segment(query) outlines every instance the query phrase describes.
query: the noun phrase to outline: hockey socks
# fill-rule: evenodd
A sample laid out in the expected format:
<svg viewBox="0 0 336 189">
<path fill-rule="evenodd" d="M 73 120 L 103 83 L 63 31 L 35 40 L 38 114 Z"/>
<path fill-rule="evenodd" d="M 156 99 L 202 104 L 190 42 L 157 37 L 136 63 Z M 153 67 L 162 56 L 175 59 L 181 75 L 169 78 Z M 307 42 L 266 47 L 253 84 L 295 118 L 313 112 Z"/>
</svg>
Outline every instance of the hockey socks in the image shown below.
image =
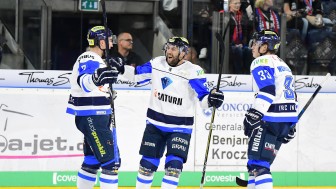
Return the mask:
<svg viewBox="0 0 336 189">
<path fill-rule="evenodd" d="M 96 181 L 96 174 L 90 173 L 82 169 L 80 169 L 77 176 L 77 188 L 80 189 L 93 189 L 94 186 Z"/>
<path fill-rule="evenodd" d="M 143 175 L 139 173 L 138 174 L 136 184 L 136 189 L 150 189 L 150 187 L 151 187 L 154 176 L 154 174 L 153 174 L 150 176 Z"/>
<path fill-rule="evenodd" d="M 117 173 L 116 175 L 109 175 L 102 173 L 101 172 L 100 179 L 100 189 L 118 189 L 118 177 Z"/>
<path fill-rule="evenodd" d="M 255 189 L 273 189 L 273 184 L 272 175 L 270 174 L 263 174 L 261 175 L 256 177 L 255 180 Z"/>
<path fill-rule="evenodd" d="M 176 189 L 178 185 L 179 180 L 180 179 L 172 176 L 167 176 L 166 174 L 163 178 L 161 186 L 161 189 Z"/>
<path fill-rule="evenodd" d="M 251 176 L 251 174 L 248 178 L 248 182 L 247 189 L 255 189 L 255 176 Z"/>
</svg>

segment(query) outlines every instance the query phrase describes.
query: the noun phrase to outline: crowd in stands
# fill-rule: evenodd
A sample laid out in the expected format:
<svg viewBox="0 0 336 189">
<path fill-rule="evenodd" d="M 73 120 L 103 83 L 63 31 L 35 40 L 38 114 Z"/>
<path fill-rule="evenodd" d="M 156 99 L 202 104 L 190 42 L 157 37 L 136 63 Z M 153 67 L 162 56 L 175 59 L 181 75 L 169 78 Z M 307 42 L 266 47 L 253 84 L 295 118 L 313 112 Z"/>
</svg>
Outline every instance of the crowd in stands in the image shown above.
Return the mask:
<svg viewBox="0 0 336 189">
<path fill-rule="evenodd" d="M 300 75 L 319 74 L 323 72 L 328 72 L 335 75 L 336 55 L 336 1 L 330 0 L 228 0 L 229 22 L 229 73 L 234 74 L 250 74 L 250 65 L 253 59 L 249 43 L 254 32 L 270 29 L 278 33 L 283 39 L 281 45 L 285 46 L 283 56 L 278 55 L 289 65 L 294 73 Z M 211 30 L 215 27 L 212 22 L 212 16 L 213 10 L 224 14 L 224 0 L 213 0 L 194 8 L 194 16 L 193 24 L 194 34 L 191 47 L 185 59 L 201 66 L 206 73 L 211 73 Z M 119 34 L 118 39 L 118 43 L 113 54 L 121 58 L 129 65 L 137 66 L 143 63 L 141 57 L 132 51 L 133 43 L 132 34 L 124 32 Z M 180 16 L 177 2 L 163 1 L 162 8 L 168 14 L 167 18 L 173 15 Z M 174 28 L 174 24 L 179 25 L 177 17 L 174 17 L 167 23 L 170 28 Z"/>
<path fill-rule="evenodd" d="M 336 26 L 334 26 L 336 19 L 336 2 L 329 0 L 283 0 L 281 4 L 278 0 L 228 0 L 230 20 L 230 42 L 229 65 L 230 73 L 235 74 L 248 74 L 250 65 L 252 61 L 251 51 L 248 47 L 249 41 L 255 31 L 260 31 L 266 29 L 270 29 L 275 31 L 279 34 L 283 33 L 287 36 L 280 36 L 286 40 L 282 45 L 285 45 L 285 55 L 284 60 L 292 69 L 295 74 L 313 74 L 312 71 L 321 72 L 328 72 L 335 75 L 336 53 Z M 200 60 L 205 59 L 210 59 L 210 56 L 206 56 L 205 47 L 210 47 L 205 44 L 198 45 L 196 40 L 196 45 Z M 216 7 L 212 10 L 223 12 L 223 0 L 211 0 L 212 5 Z M 203 10 L 199 13 L 201 17 L 209 17 L 208 12 Z M 281 19 L 286 19 L 286 28 L 282 28 Z M 201 38 L 207 37 L 201 29 Z M 202 39 L 201 42 L 207 41 Z M 285 32 L 280 31 L 285 29 Z"/>
</svg>

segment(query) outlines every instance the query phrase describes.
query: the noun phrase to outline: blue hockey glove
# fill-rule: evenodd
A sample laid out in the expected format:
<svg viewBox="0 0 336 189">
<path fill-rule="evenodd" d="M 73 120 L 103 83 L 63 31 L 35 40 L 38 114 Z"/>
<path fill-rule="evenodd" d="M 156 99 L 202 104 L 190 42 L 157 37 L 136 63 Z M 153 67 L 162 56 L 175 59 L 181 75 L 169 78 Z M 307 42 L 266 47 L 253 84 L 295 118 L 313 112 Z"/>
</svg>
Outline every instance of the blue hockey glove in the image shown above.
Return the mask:
<svg viewBox="0 0 336 189">
<path fill-rule="evenodd" d="M 288 135 L 285 137 L 284 138 L 282 141 L 283 144 L 287 144 L 288 143 L 293 139 L 295 138 L 296 134 L 296 130 L 295 126 L 293 127 L 289 130 L 289 131 Z"/>
<path fill-rule="evenodd" d="M 261 120 L 264 115 L 262 113 L 255 109 L 251 108 L 252 109 L 249 109 L 245 115 L 244 123 L 244 134 L 249 137 L 252 133 L 253 129 L 262 125 L 262 120 Z"/>
<path fill-rule="evenodd" d="M 216 91 L 216 89 L 212 89 L 209 94 L 208 97 L 208 103 L 209 107 L 211 107 L 215 106 L 217 108 L 221 106 L 223 102 L 224 98 L 224 96 L 223 92 L 219 90 L 220 91 Z"/>
<path fill-rule="evenodd" d="M 123 61 L 120 57 L 111 57 L 109 60 L 109 64 L 111 67 L 115 67 L 118 71 L 119 73 L 123 74 L 125 71 L 125 67 Z"/>
<path fill-rule="evenodd" d="M 97 86 L 102 86 L 102 85 L 111 83 L 111 84 L 116 82 L 117 80 L 118 75 L 118 71 L 115 69 L 110 69 L 106 67 L 102 68 L 97 68 L 92 76 L 93 83 Z"/>
</svg>

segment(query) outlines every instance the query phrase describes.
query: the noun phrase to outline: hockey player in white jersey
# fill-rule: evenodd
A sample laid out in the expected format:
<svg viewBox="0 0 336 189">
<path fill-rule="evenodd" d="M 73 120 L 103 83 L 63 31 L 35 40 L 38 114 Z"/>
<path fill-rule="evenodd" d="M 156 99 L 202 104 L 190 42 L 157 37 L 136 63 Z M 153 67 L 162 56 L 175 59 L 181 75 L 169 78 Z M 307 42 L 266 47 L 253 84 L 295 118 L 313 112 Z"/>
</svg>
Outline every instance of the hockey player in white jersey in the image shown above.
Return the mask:
<svg viewBox="0 0 336 189">
<path fill-rule="evenodd" d="M 113 47 L 112 38 L 112 33 L 110 29 L 107 29 L 107 37 L 104 26 L 95 26 L 88 31 L 87 38 L 90 49 L 79 56 L 74 65 L 71 78 L 71 94 L 68 103 L 67 113 L 75 115 L 75 122 L 77 129 L 83 133 L 84 137 L 84 160 L 77 176 L 77 189 L 93 189 L 96 179 L 98 170 L 101 168 L 100 181 L 100 189 L 118 189 L 118 169 L 121 164 L 115 164 L 114 152 L 112 134 L 110 128 L 111 115 L 112 111 L 110 106 L 111 98 L 107 88 L 109 83 L 113 83 L 117 80 L 118 70 L 107 67 L 102 58 L 106 47 L 105 38 L 108 37 L 109 47 Z"/>
<path fill-rule="evenodd" d="M 244 122 L 244 134 L 249 137 L 248 150 L 248 159 L 247 166 L 249 174 L 248 189 L 273 189 L 273 182 L 270 167 L 276 156 L 281 145 L 288 142 L 295 136 L 295 129 L 290 126 L 298 121 L 298 116 L 296 95 L 294 85 L 295 80 L 290 69 L 285 62 L 275 55 L 280 45 L 280 38 L 276 32 L 269 30 L 264 30 L 254 34 L 251 45 L 253 56 L 256 59 L 252 62 L 250 70 L 254 83 L 256 95 L 252 108 L 246 112 Z"/>
<path fill-rule="evenodd" d="M 188 40 L 182 37 L 171 37 L 163 47 L 165 55 L 157 57 L 142 65 L 135 68 L 130 66 L 125 66 L 113 61 L 112 65 L 117 67 L 122 74 L 129 79 L 137 81 L 138 83 L 151 82 L 151 95 L 147 115 L 146 125 L 139 153 L 142 157 L 139 168 L 136 184 L 136 189 L 150 189 L 154 175 L 166 148 L 167 151 L 165 161 L 165 174 L 162 181 L 161 188 L 168 189 L 176 189 L 178 184 L 183 165 L 187 160 L 194 118 L 196 104 L 199 100 L 202 108 L 216 107 L 220 107 L 223 102 L 224 96 L 222 92 L 213 90 L 211 92 L 205 87 L 206 79 L 202 68 L 184 59 L 184 57 L 188 52 L 189 45 Z"/>
</svg>

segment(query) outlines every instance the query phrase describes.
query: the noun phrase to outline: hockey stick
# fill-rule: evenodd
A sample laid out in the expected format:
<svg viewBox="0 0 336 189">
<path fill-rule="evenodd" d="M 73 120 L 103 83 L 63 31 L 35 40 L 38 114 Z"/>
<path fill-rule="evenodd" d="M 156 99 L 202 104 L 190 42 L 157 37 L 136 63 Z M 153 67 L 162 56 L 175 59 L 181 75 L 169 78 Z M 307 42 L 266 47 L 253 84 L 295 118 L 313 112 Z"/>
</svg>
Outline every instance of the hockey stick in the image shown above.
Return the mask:
<svg viewBox="0 0 336 189">
<path fill-rule="evenodd" d="M 298 121 L 302 116 L 303 114 L 311 103 L 315 97 L 321 89 L 324 84 L 329 78 L 332 75 L 329 73 L 327 73 L 324 80 L 321 82 L 313 94 L 305 105 L 301 111 L 298 116 Z M 294 124 L 291 126 L 293 127 L 296 125 Z"/>
<path fill-rule="evenodd" d="M 327 73 L 325 78 L 319 85 L 313 94 L 305 105 L 300 112 L 298 116 L 298 120 L 300 120 L 300 119 L 311 103 L 314 99 L 315 97 L 319 92 L 324 84 L 329 78 L 331 76 L 330 73 Z M 236 177 L 236 183 L 238 186 L 245 187 L 248 185 L 248 181 L 246 180 L 241 179 L 240 177 Z M 295 124 L 294 124 L 290 127 L 294 127 L 297 125 Z"/>
<path fill-rule="evenodd" d="M 212 133 L 212 123 L 213 125 L 215 115 L 216 107 L 212 107 L 212 114 L 211 118 L 209 131 L 207 145 L 206 150 L 203 167 L 201 182 L 200 187 L 202 189 L 204 184 L 206 168 L 208 156 L 211 139 Z M 220 84 L 222 72 L 223 64 L 223 57 L 224 53 L 222 51 L 220 58 L 220 70 L 217 83 L 216 90 L 217 91 L 219 91 Z M 224 49 L 224 43 L 223 38 L 218 32 L 216 33 L 215 34 L 217 40 L 218 40 L 220 47 L 220 49 Z M 223 34 L 225 34 L 227 28 L 228 28 L 227 26 Z"/>
<path fill-rule="evenodd" d="M 113 87 L 111 82 L 109 85 L 109 91 L 111 98 L 111 107 L 112 111 L 111 116 L 111 121 L 110 126 L 112 129 L 113 147 L 114 152 L 114 156 L 115 164 L 118 165 L 119 165 L 119 154 L 117 142 L 116 126 L 115 117 L 115 111 L 113 95 Z M 105 41 L 106 46 L 105 51 L 105 57 L 106 61 L 105 61 L 108 67 L 111 68 L 111 66 L 109 63 L 109 57 L 110 59 L 109 52 L 109 42 L 108 35 L 107 18 L 106 9 L 105 0 L 100 0 L 100 1 L 102 8 L 104 22 L 105 32 Z"/>
</svg>

